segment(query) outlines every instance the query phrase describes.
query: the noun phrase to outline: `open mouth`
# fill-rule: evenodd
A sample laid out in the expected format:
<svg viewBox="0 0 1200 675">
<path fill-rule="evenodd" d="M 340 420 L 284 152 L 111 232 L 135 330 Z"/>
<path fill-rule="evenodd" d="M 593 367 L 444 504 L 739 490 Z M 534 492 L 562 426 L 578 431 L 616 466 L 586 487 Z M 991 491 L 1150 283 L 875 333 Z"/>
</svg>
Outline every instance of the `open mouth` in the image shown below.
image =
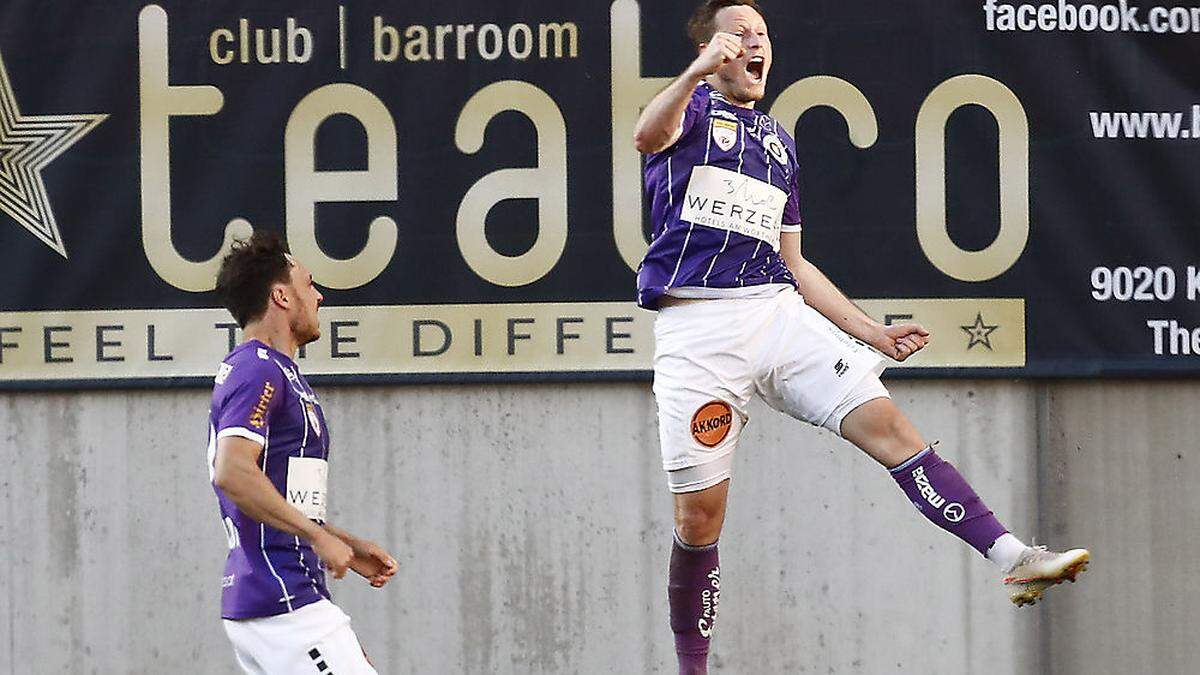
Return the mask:
<svg viewBox="0 0 1200 675">
<path fill-rule="evenodd" d="M 757 83 L 762 81 L 764 76 L 765 60 L 763 56 L 754 56 L 747 62 L 746 69 L 751 81 Z"/>
</svg>

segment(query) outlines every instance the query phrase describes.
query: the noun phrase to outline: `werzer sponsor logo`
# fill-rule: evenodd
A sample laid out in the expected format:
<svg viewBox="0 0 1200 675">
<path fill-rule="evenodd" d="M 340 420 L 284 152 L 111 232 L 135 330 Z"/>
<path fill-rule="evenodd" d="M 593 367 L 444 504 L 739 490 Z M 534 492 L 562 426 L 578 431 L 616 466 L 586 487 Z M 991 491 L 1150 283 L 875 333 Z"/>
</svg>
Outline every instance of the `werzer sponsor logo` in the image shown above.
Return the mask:
<svg viewBox="0 0 1200 675">
<path fill-rule="evenodd" d="M 705 165 L 694 168 L 689 179 L 680 219 L 687 222 L 708 227 L 727 230 L 768 243 L 774 250 L 779 251 L 780 223 L 788 194 L 771 183 L 719 167 Z"/>
<path fill-rule="evenodd" d="M 708 213 L 714 216 L 731 218 L 740 220 L 748 226 L 767 228 L 773 227 L 774 221 L 772 214 L 766 213 L 725 200 L 710 199 L 698 196 L 686 195 L 687 207 L 701 213 Z"/>
</svg>

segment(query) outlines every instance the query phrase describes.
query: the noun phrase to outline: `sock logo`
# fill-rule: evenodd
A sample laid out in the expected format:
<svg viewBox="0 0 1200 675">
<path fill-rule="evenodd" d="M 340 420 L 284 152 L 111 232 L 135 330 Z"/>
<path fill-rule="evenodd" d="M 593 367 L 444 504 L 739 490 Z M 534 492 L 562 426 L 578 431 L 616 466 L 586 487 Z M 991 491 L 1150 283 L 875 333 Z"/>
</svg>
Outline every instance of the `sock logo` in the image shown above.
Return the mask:
<svg viewBox="0 0 1200 675">
<path fill-rule="evenodd" d="M 709 571 L 708 578 L 711 588 L 704 589 L 701 596 L 703 607 L 702 615 L 698 622 L 698 630 L 703 638 L 709 639 L 713 632 L 718 611 L 720 592 L 720 571 L 718 566 Z"/>
<path fill-rule="evenodd" d="M 937 509 L 941 509 L 946 502 L 945 498 L 939 495 L 933 487 L 925 473 L 923 466 L 919 466 L 913 470 L 911 475 L 914 477 L 919 492 L 930 505 Z"/>
<path fill-rule="evenodd" d="M 965 515 L 965 507 L 961 504 L 957 502 L 953 502 L 946 506 L 943 511 L 943 515 L 948 521 L 956 523 L 961 521 Z"/>
<path fill-rule="evenodd" d="M 941 510 L 943 517 L 950 522 L 955 523 L 962 521 L 965 516 L 965 507 L 959 502 L 946 503 L 946 499 L 937 493 L 931 484 L 928 477 L 925 473 L 924 467 L 918 466 L 911 474 L 914 478 L 919 492 L 932 507 Z"/>
</svg>

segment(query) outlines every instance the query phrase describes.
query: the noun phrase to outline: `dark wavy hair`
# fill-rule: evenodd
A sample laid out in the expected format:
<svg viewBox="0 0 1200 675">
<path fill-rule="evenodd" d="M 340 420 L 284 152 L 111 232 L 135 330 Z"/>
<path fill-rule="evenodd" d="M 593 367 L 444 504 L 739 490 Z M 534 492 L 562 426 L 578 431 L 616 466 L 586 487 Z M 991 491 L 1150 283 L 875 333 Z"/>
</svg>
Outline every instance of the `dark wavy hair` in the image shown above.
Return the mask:
<svg viewBox="0 0 1200 675">
<path fill-rule="evenodd" d="M 229 311 L 239 326 L 244 328 L 247 324 L 262 317 L 267 308 L 272 286 L 277 283 L 289 283 L 291 263 L 286 256 L 290 253 L 287 244 L 279 233 L 269 230 L 256 230 L 249 239 L 236 241 L 233 245 L 231 251 L 222 261 L 216 284 L 216 293 L 223 306 Z"/>
<path fill-rule="evenodd" d="M 756 0 L 705 0 L 693 13 L 687 24 L 687 33 L 693 44 L 697 46 L 708 42 L 715 32 L 715 15 L 722 9 L 727 7 L 746 6 L 756 11 L 761 16 L 765 16 Z"/>
</svg>

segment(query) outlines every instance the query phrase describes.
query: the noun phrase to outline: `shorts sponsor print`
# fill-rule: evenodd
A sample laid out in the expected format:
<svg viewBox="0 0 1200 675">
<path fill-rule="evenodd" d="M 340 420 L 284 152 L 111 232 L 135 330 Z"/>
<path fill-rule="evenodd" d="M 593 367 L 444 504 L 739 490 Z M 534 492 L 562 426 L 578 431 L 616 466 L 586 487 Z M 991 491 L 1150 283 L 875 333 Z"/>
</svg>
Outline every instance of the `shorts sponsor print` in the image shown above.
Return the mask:
<svg viewBox="0 0 1200 675">
<path fill-rule="evenodd" d="M 727 437 L 732 426 L 733 412 L 729 404 L 719 400 L 714 400 L 700 407 L 693 416 L 691 422 L 691 434 L 700 444 L 710 448 L 718 445 Z"/>
</svg>

